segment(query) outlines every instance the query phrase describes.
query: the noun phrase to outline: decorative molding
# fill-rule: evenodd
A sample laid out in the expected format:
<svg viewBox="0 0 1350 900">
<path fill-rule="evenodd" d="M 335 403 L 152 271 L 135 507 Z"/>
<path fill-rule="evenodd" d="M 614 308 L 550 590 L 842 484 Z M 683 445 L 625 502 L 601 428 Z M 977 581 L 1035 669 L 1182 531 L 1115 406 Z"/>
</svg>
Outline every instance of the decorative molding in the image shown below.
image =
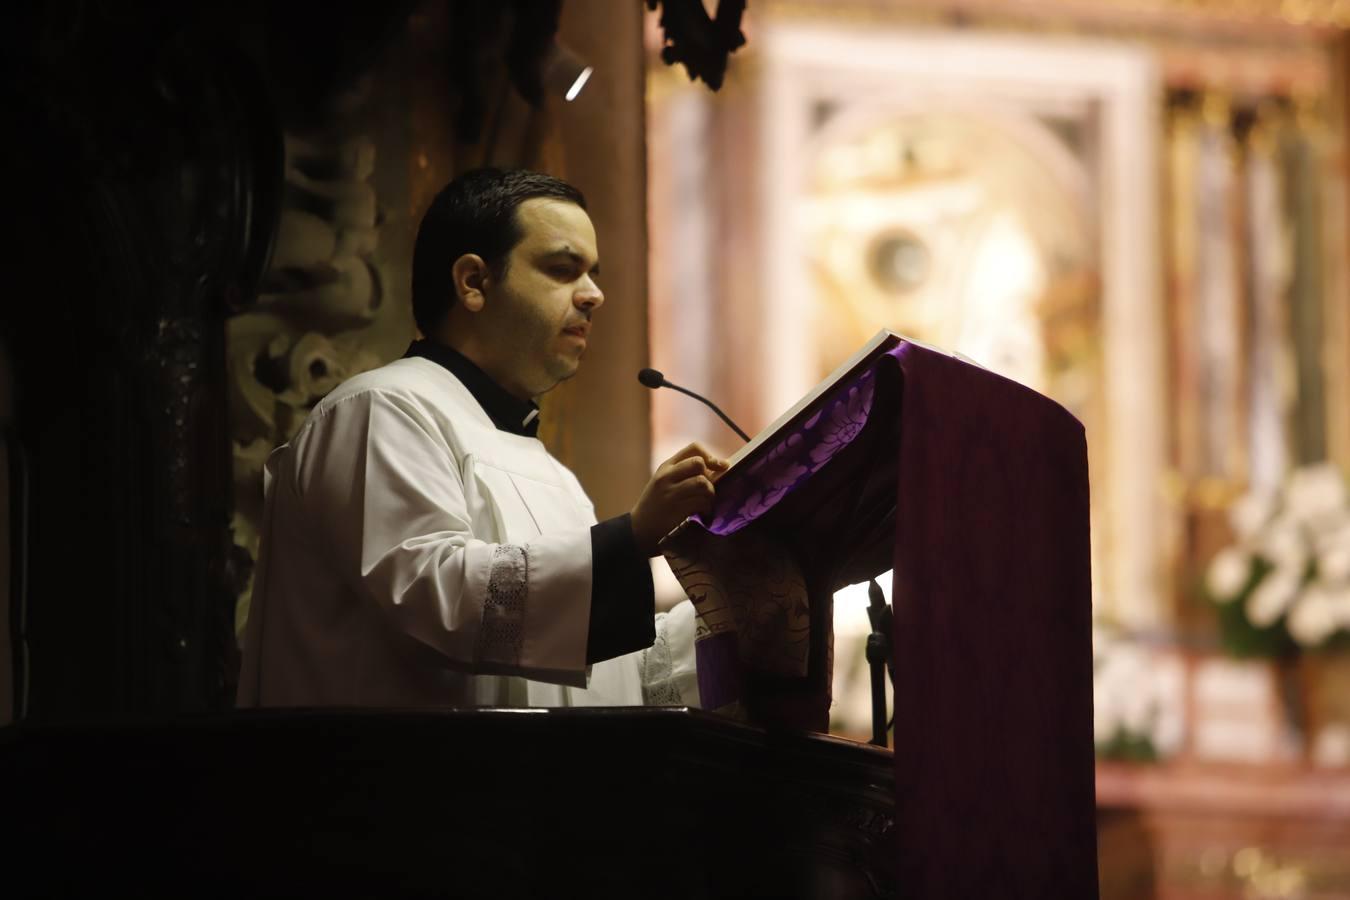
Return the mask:
<svg viewBox="0 0 1350 900">
<path fill-rule="evenodd" d="M 813 357 L 809 309 L 810 274 L 800 251 L 796 199 L 811 153 L 812 111 L 828 101 L 837 104 L 841 115 L 858 106 L 872 104 L 897 82 L 910 85 L 910 110 L 955 104 L 962 97 L 1026 112 L 1077 110 L 1098 139 L 1089 167 L 1096 171 L 1101 272 L 1102 389 L 1110 435 L 1128 435 L 1129 453 L 1116 444 L 1094 481 L 1109 507 L 1112 550 L 1106 570 L 1097 574 L 1102 592 L 1122 620 L 1142 629 L 1159 625 L 1168 618 L 1162 564 L 1168 528 L 1158 491 L 1139 490 L 1138 485 L 1160 485 L 1164 466 L 1163 422 L 1155 413 L 1163 404 L 1162 278 L 1156 237 L 1159 74 L 1145 51 L 1098 41 L 1059 42 L 1035 37 L 890 30 L 886 32 L 793 22 L 761 23 L 755 35 L 763 67 L 759 88 L 759 220 L 765 223 L 762 298 L 774 298 L 761 333 L 761 353 L 774 390 L 763 398 L 765 421 L 811 387 L 810 369 L 800 363 Z"/>
<path fill-rule="evenodd" d="M 755 11 L 765 10 L 776 17 L 785 14 L 800 14 L 820 18 L 823 14 L 854 22 L 923 18 L 948 24 L 1033 24 L 1046 29 L 1080 26 L 1114 29 L 1205 33 L 1217 36 L 1264 38 L 1330 34 L 1350 28 L 1350 5 L 1340 0 L 910 0 L 902 5 L 890 0 L 764 0 Z"/>
<path fill-rule="evenodd" d="M 284 205 L 280 211 L 276 249 L 254 305 L 227 322 L 234 494 L 233 539 L 250 561 L 256 557 L 262 508 L 263 466 L 271 449 L 291 439 L 312 407 L 343 380 L 388 361 L 370 350 L 367 335 L 382 314 L 386 295 L 384 265 L 375 257 L 384 220 L 372 179 L 376 164 L 376 144 L 370 136 L 352 132 L 352 122 L 364 105 L 356 102 L 307 135 L 286 134 Z M 236 633 L 243 630 L 251 593 L 251 577 L 238 596 L 234 620 Z"/>
<path fill-rule="evenodd" d="M 659 25 L 662 32 L 660 56 L 665 65 L 683 64 L 690 79 L 700 79 L 714 91 L 721 87 L 726 71 L 729 55 L 747 42 L 740 26 L 746 5 L 745 0 L 719 0 L 714 14 L 710 15 L 702 0 L 646 0 L 647 9 L 654 10 L 660 8 Z"/>
</svg>

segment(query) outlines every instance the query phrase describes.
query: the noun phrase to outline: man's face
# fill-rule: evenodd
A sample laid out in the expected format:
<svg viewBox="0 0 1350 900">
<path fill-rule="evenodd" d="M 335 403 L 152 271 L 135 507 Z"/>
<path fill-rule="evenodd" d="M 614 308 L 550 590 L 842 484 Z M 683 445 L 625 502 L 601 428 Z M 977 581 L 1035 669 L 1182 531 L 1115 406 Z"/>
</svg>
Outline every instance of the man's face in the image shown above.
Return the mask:
<svg viewBox="0 0 1350 900">
<path fill-rule="evenodd" d="M 505 388 L 523 398 L 540 395 L 576 373 L 586 349 L 592 312 L 605 301 L 596 281 L 599 271 L 595 231 L 585 210 L 569 202 L 538 198 L 525 201 L 515 211 L 522 238 L 510 253 L 502 277 L 485 286 L 484 324 L 499 355 L 496 376 Z"/>
</svg>

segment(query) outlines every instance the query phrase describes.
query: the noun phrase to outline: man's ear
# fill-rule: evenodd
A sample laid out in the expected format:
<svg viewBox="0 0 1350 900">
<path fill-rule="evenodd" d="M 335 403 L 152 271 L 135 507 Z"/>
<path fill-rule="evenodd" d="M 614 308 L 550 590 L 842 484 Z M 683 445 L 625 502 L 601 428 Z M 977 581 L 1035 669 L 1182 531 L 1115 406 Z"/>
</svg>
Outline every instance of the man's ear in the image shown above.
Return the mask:
<svg viewBox="0 0 1350 900">
<path fill-rule="evenodd" d="M 452 268 L 452 281 L 459 301 L 469 312 L 479 312 L 486 302 L 485 291 L 492 274 L 483 258 L 476 254 L 464 254 L 455 261 Z"/>
</svg>

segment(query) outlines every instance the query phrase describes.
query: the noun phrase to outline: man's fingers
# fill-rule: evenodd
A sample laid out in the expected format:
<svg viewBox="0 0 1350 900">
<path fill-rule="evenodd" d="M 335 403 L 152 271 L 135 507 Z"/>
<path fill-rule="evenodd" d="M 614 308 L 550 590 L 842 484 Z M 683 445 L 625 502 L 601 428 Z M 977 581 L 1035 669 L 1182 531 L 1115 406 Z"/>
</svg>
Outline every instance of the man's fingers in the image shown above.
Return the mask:
<svg viewBox="0 0 1350 900">
<path fill-rule="evenodd" d="M 687 499 L 708 498 L 715 496 L 715 488 L 712 482 L 706 475 L 698 474 L 673 485 L 671 493 L 673 497 L 683 500 Z"/>
<path fill-rule="evenodd" d="M 695 480 L 703 483 L 697 484 L 691 489 L 691 494 L 687 501 L 688 507 L 688 514 L 710 514 L 714 505 L 715 493 L 713 485 L 707 478 L 701 477 Z"/>
<path fill-rule="evenodd" d="M 656 532 L 663 534 L 691 515 L 708 514 L 712 511 L 716 493 L 714 482 L 727 468 L 726 462 L 713 456 L 696 441 L 662 464 L 644 490 L 633 510 L 635 533 L 640 532 L 638 541 L 654 546 Z"/>
<path fill-rule="evenodd" d="M 706 458 L 712 455 L 706 449 L 701 443 L 696 441 L 690 443 L 670 457 L 669 462 L 674 462 L 696 456 L 702 458 Z"/>
<path fill-rule="evenodd" d="M 727 461 L 718 457 L 699 442 L 695 441 L 687 445 L 667 460 L 668 464 L 695 457 L 703 460 L 708 467 L 715 470 L 724 470 L 728 465 Z"/>
<path fill-rule="evenodd" d="M 680 483 L 693 476 L 700 476 L 706 473 L 707 467 L 701 457 L 690 457 L 673 464 L 664 473 L 664 480 L 671 483 Z"/>
</svg>

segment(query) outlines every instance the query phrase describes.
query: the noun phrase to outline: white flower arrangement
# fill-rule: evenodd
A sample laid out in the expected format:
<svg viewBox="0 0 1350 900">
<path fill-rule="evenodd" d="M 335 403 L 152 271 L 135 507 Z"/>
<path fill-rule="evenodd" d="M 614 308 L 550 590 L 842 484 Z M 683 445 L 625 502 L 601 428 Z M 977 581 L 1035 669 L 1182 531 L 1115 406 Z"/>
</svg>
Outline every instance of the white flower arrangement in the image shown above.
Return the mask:
<svg viewBox="0 0 1350 900">
<path fill-rule="evenodd" d="M 1183 674 L 1179 659 L 1158 654 L 1154 648 L 1112 633 L 1106 628 L 1094 627 L 1094 740 L 1098 755 L 1105 758 L 1135 761 L 1154 761 L 1173 756 L 1181 747 L 1185 736 Z"/>
<path fill-rule="evenodd" d="M 1224 637 L 1238 654 L 1272 653 L 1284 633 L 1300 648 L 1322 647 L 1339 634 L 1350 635 L 1350 512 L 1345 479 L 1335 465 L 1324 463 L 1293 470 L 1282 491 L 1248 494 L 1235 503 L 1229 515 L 1236 540 L 1210 560 L 1205 579 L 1207 592 L 1220 608 L 1220 618 L 1230 633 Z M 1233 635 L 1234 626 L 1246 626 L 1252 631 L 1245 635 Z"/>
</svg>

